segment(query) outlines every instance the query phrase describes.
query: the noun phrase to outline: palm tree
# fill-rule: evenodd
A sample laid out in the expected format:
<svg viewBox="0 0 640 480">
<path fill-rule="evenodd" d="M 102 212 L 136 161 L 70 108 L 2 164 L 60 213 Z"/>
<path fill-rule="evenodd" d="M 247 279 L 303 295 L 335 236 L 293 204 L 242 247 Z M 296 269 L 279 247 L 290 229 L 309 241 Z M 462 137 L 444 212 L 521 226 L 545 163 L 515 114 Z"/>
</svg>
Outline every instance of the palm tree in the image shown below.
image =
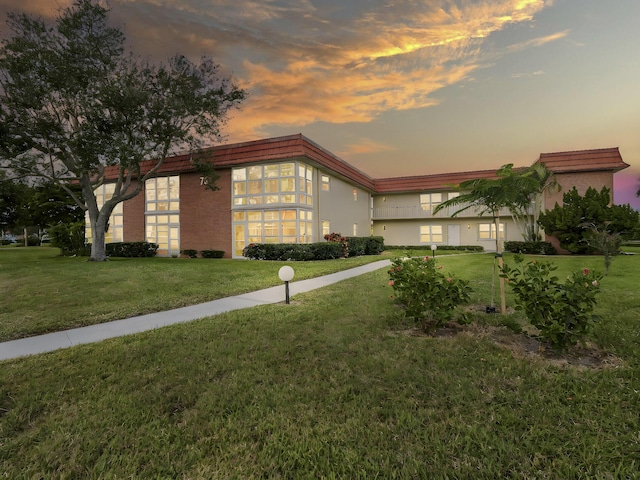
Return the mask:
<svg viewBox="0 0 640 480">
<path fill-rule="evenodd" d="M 480 178 L 461 182 L 457 188 L 461 194 L 438 205 L 433 211 L 434 215 L 444 208 L 455 206 L 463 206 L 450 216 L 455 217 L 460 213 L 472 208 L 478 209 L 481 216 L 488 213 L 492 216 L 495 230 L 496 254 L 501 268 L 503 264 L 502 255 L 502 244 L 499 230 L 500 210 L 513 204 L 516 194 L 506 187 L 499 175 L 497 179 Z M 500 277 L 501 301 L 501 312 L 506 313 L 506 301 L 504 291 L 504 279 Z M 492 307 L 494 302 L 493 286 L 491 303 Z"/>
<path fill-rule="evenodd" d="M 555 175 L 542 163 L 537 163 L 524 170 L 513 172 L 508 164 L 500 170 L 508 168 L 508 173 L 501 177 L 504 183 L 505 187 L 513 191 L 515 195 L 512 205 L 507 206 L 514 221 L 520 230 L 525 241 L 536 242 L 541 240 L 538 219 L 541 212 L 543 194 L 547 191 L 559 191 L 561 187 L 556 180 Z"/>
</svg>

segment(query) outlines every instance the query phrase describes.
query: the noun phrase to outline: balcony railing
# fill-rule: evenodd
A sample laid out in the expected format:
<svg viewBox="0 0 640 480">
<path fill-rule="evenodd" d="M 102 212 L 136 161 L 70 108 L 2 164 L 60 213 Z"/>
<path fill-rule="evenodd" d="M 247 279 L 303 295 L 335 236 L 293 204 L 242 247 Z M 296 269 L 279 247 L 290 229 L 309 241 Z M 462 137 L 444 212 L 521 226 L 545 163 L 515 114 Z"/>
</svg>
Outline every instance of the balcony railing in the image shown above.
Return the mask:
<svg viewBox="0 0 640 480">
<path fill-rule="evenodd" d="M 373 207 L 372 218 L 374 220 L 407 219 L 449 218 L 454 213 L 462 208 L 462 206 L 444 208 L 434 215 L 432 210 L 424 210 L 419 206 L 400 206 L 378 207 Z M 477 208 L 470 208 L 458 214 L 460 218 L 478 217 L 483 209 Z M 500 210 L 500 216 L 509 216 L 508 208 Z M 485 213 L 485 217 L 489 216 Z"/>
</svg>

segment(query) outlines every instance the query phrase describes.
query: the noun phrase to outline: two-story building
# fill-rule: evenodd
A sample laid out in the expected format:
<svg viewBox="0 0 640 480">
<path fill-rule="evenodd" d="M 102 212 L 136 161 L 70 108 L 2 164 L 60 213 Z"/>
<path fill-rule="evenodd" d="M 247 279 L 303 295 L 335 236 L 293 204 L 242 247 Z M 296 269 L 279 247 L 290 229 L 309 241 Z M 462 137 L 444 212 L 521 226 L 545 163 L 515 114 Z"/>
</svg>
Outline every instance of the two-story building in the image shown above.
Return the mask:
<svg viewBox="0 0 640 480">
<path fill-rule="evenodd" d="M 192 163 L 190 154 L 166 159 L 155 178 L 148 180 L 142 193 L 118 206 L 111 218 L 107 241 L 148 241 L 160 244 L 159 255 L 174 255 L 185 249 L 225 251 L 225 256 L 240 258 L 244 247 L 250 243 L 309 243 L 321 241 L 326 233 L 337 232 L 347 236 L 382 235 L 387 245 L 482 245 L 488 250 L 494 249 L 496 231 L 491 219 L 471 210 L 451 219 L 451 211 L 443 210 L 434 215 L 433 210 L 437 205 L 457 194 L 453 186 L 465 180 L 495 177 L 495 170 L 374 179 L 298 133 L 290 136 L 213 147 L 205 151 L 205 158 L 213 164 L 219 176 L 217 192 L 207 189 Z M 577 186 L 582 194 L 588 186 L 613 188 L 613 174 L 627 167 L 616 148 L 544 154 L 537 159 L 555 173 L 564 190 Z M 501 218 L 499 235 L 506 240 L 520 240 L 521 236 L 506 210 Z M 557 201 L 562 202 L 562 193 L 547 194 L 544 203 L 550 209 Z M 99 201 L 114 192 L 108 182 L 97 191 Z"/>
</svg>

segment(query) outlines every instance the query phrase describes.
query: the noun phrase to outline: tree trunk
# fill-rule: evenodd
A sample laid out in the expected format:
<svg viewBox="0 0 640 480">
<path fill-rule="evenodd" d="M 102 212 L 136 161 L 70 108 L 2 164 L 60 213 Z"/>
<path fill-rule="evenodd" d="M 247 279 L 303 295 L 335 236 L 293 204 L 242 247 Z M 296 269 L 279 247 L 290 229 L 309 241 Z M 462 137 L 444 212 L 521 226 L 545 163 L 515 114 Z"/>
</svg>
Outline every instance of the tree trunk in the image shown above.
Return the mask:
<svg viewBox="0 0 640 480">
<path fill-rule="evenodd" d="M 90 256 L 89 261 L 107 261 L 105 235 L 105 222 L 95 222 L 91 221 L 92 229 L 92 239 L 91 252 Z"/>
<path fill-rule="evenodd" d="M 496 235 L 496 255 L 498 259 L 498 264 L 501 272 L 504 264 L 503 257 L 503 242 L 500 237 L 499 226 L 499 217 L 495 215 L 494 220 Z M 499 280 L 501 301 L 501 313 L 504 314 L 506 313 L 506 305 L 505 282 L 503 276 L 499 276 Z"/>
</svg>

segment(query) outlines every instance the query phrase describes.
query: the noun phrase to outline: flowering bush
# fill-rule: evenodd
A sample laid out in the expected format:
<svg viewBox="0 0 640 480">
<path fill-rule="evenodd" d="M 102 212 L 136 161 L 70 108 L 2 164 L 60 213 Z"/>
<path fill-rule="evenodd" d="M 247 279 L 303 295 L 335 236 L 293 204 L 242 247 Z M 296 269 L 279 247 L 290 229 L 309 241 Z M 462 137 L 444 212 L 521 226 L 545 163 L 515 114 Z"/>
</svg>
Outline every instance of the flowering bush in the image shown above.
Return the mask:
<svg viewBox="0 0 640 480">
<path fill-rule="evenodd" d="M 528 319 L 540 332 L 540 337 L 557 349 L 563 350 L 583 339 L 593 327 L 595 319 L 592 313 L 596 303 L 596 296 L 599 291 L 599 282 L 602 277 L 586 268 L 569 276 L 563 285 L 556 276 L 552 276 L 552 272 L 558 268 L 548 262 L 529 261 L 525 265 L 523 256 L 515 255 L 516 267 L 509 267 L 506 263 L 502 269 L 501 274 L 508 282 L 517 297 L 516 309 L 524 311 Z"/>
<path fill-rule="evenodd" d="M 455 307 L 469 300 L 471 291 L 468 281 L 447 276 L 441 272 L 442 266 L 437 266 L 434 258 L 424 257 L 426 258 L 397 259 L 393 261 L 389 274 L 390 279 L 389 283 L 393 288 L 397 299 L 405 308 L 406 316 L 414 318 L 421 326 L 423 330 L 428 332 L 443 325 L 453 318 Z"/>
<path fill-rule="evenodd" d="M 332 232 L 332 233 L 324 235 L 324 239 L 329 242 L 336 243 L 340 243 L 342 250 L 342 258 L 349 258 L 349 247 L 348 243 L 347 238 L 343 236 L 339 233 Z"/>
</svg>

